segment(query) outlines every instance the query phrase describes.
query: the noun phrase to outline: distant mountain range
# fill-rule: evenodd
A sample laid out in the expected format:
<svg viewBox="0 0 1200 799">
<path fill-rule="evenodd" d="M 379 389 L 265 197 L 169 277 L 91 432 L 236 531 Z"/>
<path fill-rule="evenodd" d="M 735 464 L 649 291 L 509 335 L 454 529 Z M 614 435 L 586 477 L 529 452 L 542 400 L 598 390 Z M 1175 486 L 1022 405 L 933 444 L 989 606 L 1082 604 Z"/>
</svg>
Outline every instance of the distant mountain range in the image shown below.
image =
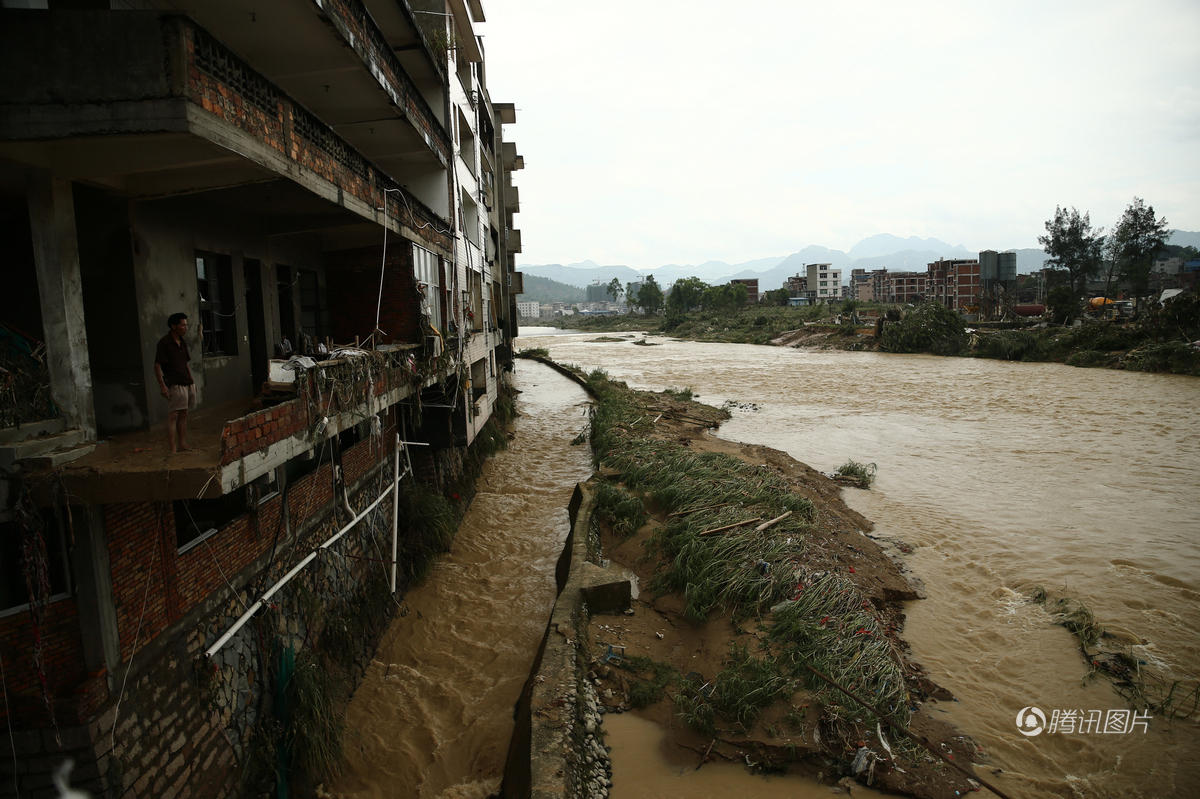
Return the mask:
<svg viewBox="0 0 1200 799">
<path fill-rule="evenodd" d="M 525 275 L 539 276 L 580 288 L 599 280 L 606 283 L 616 276 L 623 284 L 639 280 L 652 273 L 663 287 L 680 278 L 694 276 L 712 284 L 725 283 L 732 279 L 758 279 L 760 292 L 781 287 L 789 276 L 799 273 L 808 263 L 830 263 L 833 267 L 842 269 L 843 282 L 848 282 L 850 270 L 856 268 L 871 269 L 886 268 L 892 271 L 924 271 L 928 263 L 944 258 L 975 258 L 979 253 L 932 238 L 900 237 L 889 234 L 879 234 L 859 241 L 847 252 L 811 245 L 789 255 L 731 264 L 720 261 L 710 261 L 696 265 L 671 264 L 643 271 L 624 265 L 599 265 L 590 260 L 571 264 L 520 265 L 520 269 Z M 1007 250 L 1017 254 L 1017 273 L 1031 273 L 1043 267 L 1047 255 L 1040 248 Z M 1200 232 L 1173 231 L 1169 244 L 1200 247 Z"/>
</svg>

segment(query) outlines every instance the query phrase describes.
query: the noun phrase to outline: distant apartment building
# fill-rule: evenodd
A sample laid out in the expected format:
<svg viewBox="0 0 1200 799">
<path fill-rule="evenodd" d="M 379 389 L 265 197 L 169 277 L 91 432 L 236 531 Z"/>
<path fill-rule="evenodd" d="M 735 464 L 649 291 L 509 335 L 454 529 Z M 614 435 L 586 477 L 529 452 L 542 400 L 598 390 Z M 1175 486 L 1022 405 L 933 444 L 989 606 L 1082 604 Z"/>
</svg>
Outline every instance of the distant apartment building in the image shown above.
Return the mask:
<svg viewBox="0 0 1200 799">
<path fill-rule="evenodd" d="M 858 301 L 866 301 L 866 298 L 862 296 L 864 286 L 869 285 L 869 277 L 866 269 L 859 268 L 851 269 L 850 279 L 847 289 L 847 294 L 848 298 Z"/>
<path fill-rule="evenodd" d="M 998 287 L 1010 285 L 1016 276 L 1016 254 L 986 250 L 981 252 L 979 259 L 942 259 L 928 264 L 925 272 L 890 272 L 885 268 L 868 271 L 859 269 L 853 270 L 851 277 L 850 295 L 858 300 L 900 304 L 910 304 L 925 301 L 935 301 L 948 307 L 967 313 L 977 313 L 988 304 L 987 296 L 995 297 Z"/>
<path fill-rule="evenodd" d="M 536 319 L 540 317 L 541 309 L 541 303 L 537 301 L 517 301 L 518 313 L 520 317 L 528 319 Z"/>
<path fill-rule="evenodd" d="M 886 282 L 886 301 L 900 304 L 921 302 L 926 296 L 929 283 L 927 274 L 916 272 L 898 272 L 888 274 Z"/>
<path fill-rule="evenodd" d="M 759 297 L 758 279 L 735 279 L 730 281 L 731 286 L 739 284 L 746 287 L 746 305 L 756 305 L 759 301 Z"/>
<path fill-rule="evenodd" d="M 949 308 L 971 313 L 977 312 L 981 303 L 982 291 L 981 264 L 978 259 L 941 259 L 927 265 L 928 298 L 939 302 Z M 1015 273 L 1015 259 L 1013 263 Z"/>
<path fill-rule="evenodd" d="M 818 302 L 827 302 L 840 299 L 841 295 L 841 270 L 833 267 L 830 263 L 806 264 L 806 291 L 811 300 Z"/>
<path fill-rule="evenodd" d="M 784 286 L 791 298 L 806 296 L 807 284 L 807 275 L 796 274 L 786 279 Z"/>
</svg>

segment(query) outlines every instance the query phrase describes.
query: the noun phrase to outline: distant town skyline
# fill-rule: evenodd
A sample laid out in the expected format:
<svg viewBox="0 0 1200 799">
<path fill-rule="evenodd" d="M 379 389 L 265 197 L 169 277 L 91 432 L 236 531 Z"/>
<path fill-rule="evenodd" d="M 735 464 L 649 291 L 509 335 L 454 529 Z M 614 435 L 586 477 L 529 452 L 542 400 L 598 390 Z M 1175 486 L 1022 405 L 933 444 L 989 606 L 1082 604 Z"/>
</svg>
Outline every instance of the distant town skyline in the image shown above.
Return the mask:
<svg viewBox="0 0 1200 799">
<path fill-rule="evenodd" d="M 540 0 L 488 0 L 484 42 L 489 56 L 488 84 L 493 101 L 516 103 L 518 123 L 510 130 L 527 165 L 516 177 L 521 190 L 522 263 L 568 263 L 584 259 L 640 267 L 719 260 L 736 263 L 785 254 L 807 241 L 842 250 L 878 231 L 940 239 L 969 249 L 1034 248 L 1057 204 L 1088 211 L 1094 225 L 1110 228 L 1135 196 L 1143 197 L 1174 229 L 1200 229 L 1200 5 L 1184 0 L 1154 0 L 1141 4 L 1067 1 L 1050 5 L 1022 0 L 1006 5 L 866 3 L 847 7 L 767 0 L 746 14 L 706 0 L 576 6 Z"/>
</svg>

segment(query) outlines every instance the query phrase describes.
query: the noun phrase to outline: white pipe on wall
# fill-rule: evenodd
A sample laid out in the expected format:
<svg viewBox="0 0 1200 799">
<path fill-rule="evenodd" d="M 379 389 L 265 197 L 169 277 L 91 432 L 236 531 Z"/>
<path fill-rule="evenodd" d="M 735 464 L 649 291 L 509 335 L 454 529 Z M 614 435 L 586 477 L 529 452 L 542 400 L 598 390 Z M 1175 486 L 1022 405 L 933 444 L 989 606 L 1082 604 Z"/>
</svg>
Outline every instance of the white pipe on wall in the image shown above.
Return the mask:
<svg viewBox="0 0 1200 799">
<path fill-rule="evenodd" d="M 394 465 L 393 504 L 391 562 L 391 590 L 394 595 L 397 587 L 398 526 L 399 492 L 399 483 L 401 476 L 399 471 L 400 459 L 401 437 L 397 433 L 395 446 Z"/>
<path fill-rule="evenodd" d="M 248 608 L 238 619 L 214 644 L 205 651 L 205 657 L 210 658 L 224 646 L 268 600 L 305 567 L 317 557 L 321 550 L 327 549 L 379 505 L 388 494 L 397 490 L 394 482 L 378 496 L 371 504 L 337 532 L 309 554 L 266 591 L 261 598 Z"/>
</svg>

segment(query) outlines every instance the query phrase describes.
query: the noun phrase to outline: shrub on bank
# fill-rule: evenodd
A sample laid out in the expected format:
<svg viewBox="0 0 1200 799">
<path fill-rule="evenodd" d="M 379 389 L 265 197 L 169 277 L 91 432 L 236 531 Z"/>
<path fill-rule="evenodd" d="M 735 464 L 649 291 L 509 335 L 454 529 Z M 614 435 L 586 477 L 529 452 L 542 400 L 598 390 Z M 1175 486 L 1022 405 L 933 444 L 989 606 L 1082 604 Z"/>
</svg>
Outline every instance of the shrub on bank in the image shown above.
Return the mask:
<svg viewBox="0 0 1200 799">
<path fill-rule="evenodd" d="M 1065 364 L 1078 367 L 1091 367 L 1102 366 L 1106 364 L 1112 356 L 1108 353 L 1097 350 L 1086 349 L 1073 352 L 1066 359 Z"/>
<path fill-rule="evenodd" d="M 1122 361 L 1124 368 L 1132 370 L 1154 372 L 1167 372 L 1186 375 L 1200 376 L 1200 349 L 1188 343 L 1180 341 L 1149 344 L 1129 352 Z"/>
<path fill-rule="evenodd" d="M 1047 343 L 1044 335 L 1039 335 L 1029 331 L 1017 330 L 1011 330 L 1002 332 L 979 334 L 974 354 L 978 357 L 1017 361 L 1032 361 L 1045 360 L 1047 356 Z"/>
<path fill-rule="evenodd" d="M 957 312 L 935 302 L 926 302 L 911 311 L 898 322 L 889 324 L 884 327 L 879 344 L 881 351 L 897 353 L 929 353 L 939 355 L 959 355 L 965 350 L 968 339 L 962 318 Z"/>
</svg>

